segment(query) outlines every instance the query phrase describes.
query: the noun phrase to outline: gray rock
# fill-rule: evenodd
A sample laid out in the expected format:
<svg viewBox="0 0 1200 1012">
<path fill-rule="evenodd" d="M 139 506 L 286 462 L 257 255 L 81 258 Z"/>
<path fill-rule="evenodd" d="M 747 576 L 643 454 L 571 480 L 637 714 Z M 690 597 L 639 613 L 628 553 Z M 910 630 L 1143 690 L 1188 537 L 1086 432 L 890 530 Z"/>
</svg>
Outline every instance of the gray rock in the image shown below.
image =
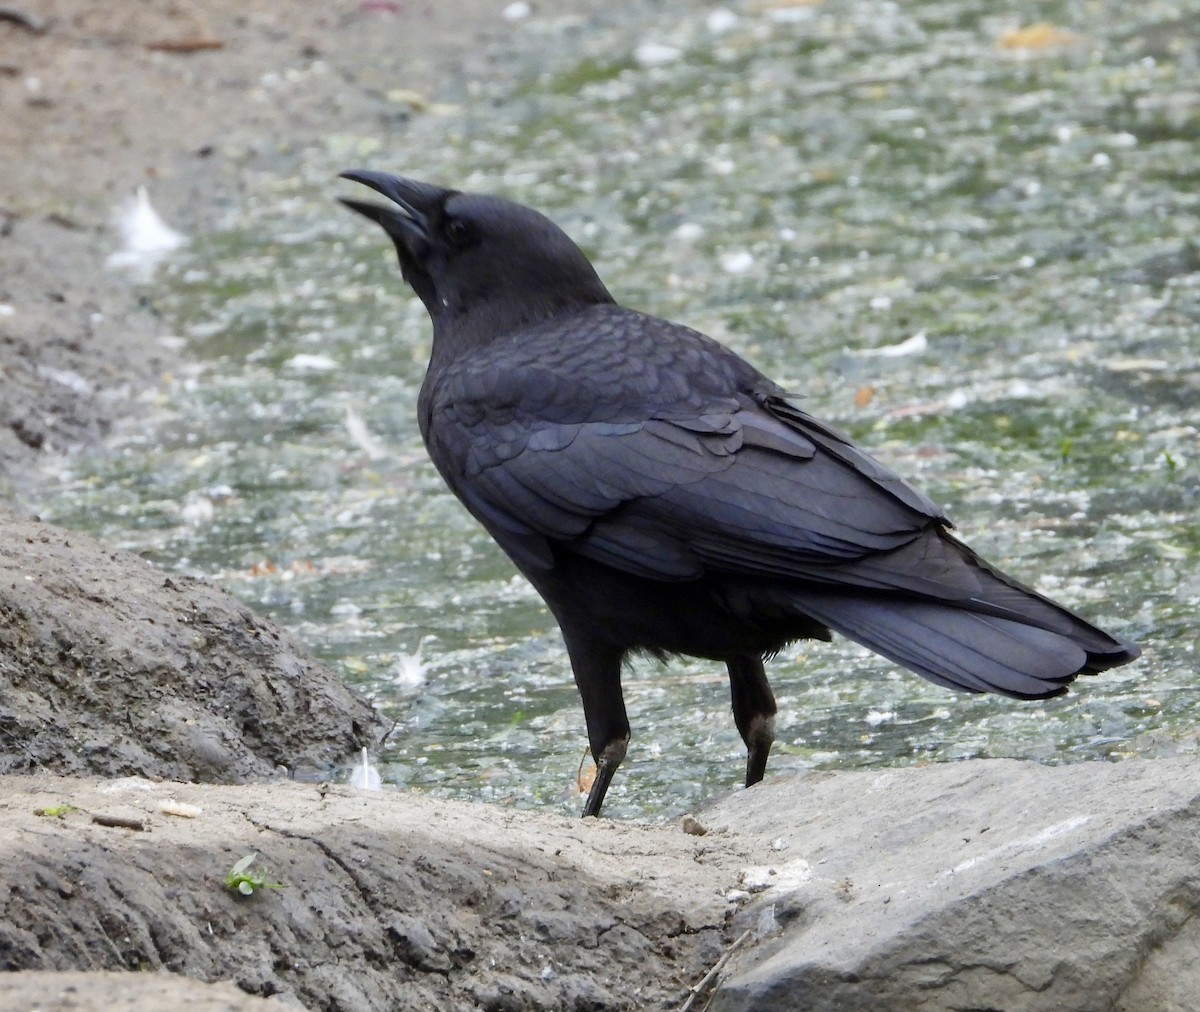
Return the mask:
<svg viewBox="0 0 1200 1012">
<path fill-rule="evenodd" d="M 313 767 L 328 775 L 340 761 L 378 740 L 386 726 L 370 705 L 290 634 L 257 615 L 212 584 L 163 571 L 131 554 L 114 550 L 87 536 L 0 512 L 0 773 L 51 772 L 76 775 L 161 777 L 211 782 L 239 782 L 277 777 L 279 768 Z"/>
<path fill-rule="evenodd" d="M 872 772 L 843 772 L 782 778 L 722 800 L 702 815 L 706 826 L 760 836 L 760 863 L 743 874 L 743 887 L 756 898 L 739 916 L 743 926 L 774 925 L 774 933 L 732 956 L 710 1007 L 715 1011 L 931 1009 L 1123 1009 L 1200 1009 L 1200 969 L 1195 960 L 1200 931 L 1192 917 L 1200 903 L 1200 760 L 1189 758 L 1047 767 L 1025 761 L 981 761 Z"/>
</svg>

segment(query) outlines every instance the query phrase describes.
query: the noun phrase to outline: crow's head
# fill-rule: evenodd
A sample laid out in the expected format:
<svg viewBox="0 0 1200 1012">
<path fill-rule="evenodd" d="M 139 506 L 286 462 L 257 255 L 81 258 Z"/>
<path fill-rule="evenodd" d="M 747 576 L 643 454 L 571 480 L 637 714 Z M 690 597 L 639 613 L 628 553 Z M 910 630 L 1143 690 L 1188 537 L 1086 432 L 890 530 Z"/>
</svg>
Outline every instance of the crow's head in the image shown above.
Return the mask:
<svg viewBox="0 0 1200 1012">
<path fill-rule="evenodd" d="M 570 308 L 613 301 L 588 260 L 571 239 L 549 219 L 534 210 L 496 197 L 466 194 L 425 183 L 366 170 L 342 172 L 342 177 L 366 185 L 394 202 L 392 206 L 341 198 L 342 203 L 381 225 L 395 244 L 403 277 L 423 301 L 435 325 L 435 334 L 442 330 L 468 330 L 482 337 L 494 337 Z"/>
</svg>

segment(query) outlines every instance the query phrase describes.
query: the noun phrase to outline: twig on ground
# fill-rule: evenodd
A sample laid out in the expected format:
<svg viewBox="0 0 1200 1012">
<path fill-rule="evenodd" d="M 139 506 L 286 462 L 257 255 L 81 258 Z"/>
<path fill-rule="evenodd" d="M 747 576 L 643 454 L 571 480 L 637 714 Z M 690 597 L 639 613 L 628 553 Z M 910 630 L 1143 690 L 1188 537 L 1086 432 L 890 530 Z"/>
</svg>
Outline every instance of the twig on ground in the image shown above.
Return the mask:
<svg viewBox="0 0 1200 1012">
<path fill-rule="evenodd" d="M 704 977 L 690 988 L 689 994 L 678 1012 L 689 1012 L 697 998 L 706 990 L 735 952 L 752 934 L 751 929 L 746 929 L 737 939 L 733 941 Z"/>
</svg>

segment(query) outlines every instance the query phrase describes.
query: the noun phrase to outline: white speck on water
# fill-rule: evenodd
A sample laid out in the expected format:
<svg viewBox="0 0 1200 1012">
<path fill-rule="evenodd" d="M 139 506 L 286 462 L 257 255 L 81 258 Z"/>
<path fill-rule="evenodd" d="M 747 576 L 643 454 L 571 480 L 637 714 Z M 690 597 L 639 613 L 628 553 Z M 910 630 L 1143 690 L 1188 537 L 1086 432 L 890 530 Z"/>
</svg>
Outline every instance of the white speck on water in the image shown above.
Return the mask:
<svg viewBox="0 0 1200 1012">
<path fill-rule="evenodd" d="M 517 21 L 522 20 L 530 16 L 532 12 L 532 6 L 523 0 L 517 0 L 517 2 L 510 3 L 502 10 L 502 16 L 505 20 L 512 21 Z"/>
<path fill-rule="evenodd" d="M 895 720 L 897 715 L 895 711 L 881 711 L 872 709 L 868 711 L 863 720 L 872 727 L 876 727 L 884 723 Z"/>
<path fill-rule="evenodd" d="M 0 303 L 0 317 L 11 317 L 15 315 L 16 311 L 12 305 L 7 303 Z"/>
<path fill-rule="evenodd" d="M 347 433 L 353 443 L 373 461 L 382 459 L 388 455 L 388 450 L 370 431 L 364 420 L 351 405 L 347 405 L 345 415 L 345 425 Z"/>
<path fill-rule="evenodd" d="M 1091 165 L 1097 168 L 1108 168 L 1111 164 L 1111 157 L 1103 151 L 1099 151 L 1092 156 Z"/>
<path fill-rule="evenodd" d="M 893 301 L 890 296 L 883 295 L 872 297 L 869 301 L 870 308 L 874 310 L 887 310 L 892 307 Z"/>
<path fill-rule="evenodd" d="M 393 680 L 396 685 L 403 688 L 417 688 L 425 683 L 427 668 L 422 659 L 423 641 L 413 653 L 401 653 L 397 655 L 393 671 Z"/>
<path fill-rule="evenodd" d="M 677 47 L 654 42 L 643 42 L 634 49 L 634 58 L 638 65 L 647 68 L 665 65 L 677 61 L 683 55 L 683 51 Z"/>
<path fill-rule="evenodd" d="M 846 349 L 852 353 L 865 357 L 875 357 L 890 358 L 922 353 L 928 348 L 928 341 L 926 335 L 923 330 L 896 344 L 876 348 L 858 349 Z"/>
<path fill-rule="evenodd" d="M 1024 255 L 1019 259 L 1018 264 L 1022 269 L 1028 269 L 1034 267 L 1037 263 L 1037 259 L 1029 255 Z"/>
<path fill-rule="evenodd" d="M 775 7 L 768 9 L 767 15 L 770 20 L 779 23 L 799 23 L 814 18 L 814 9 L 809 6 L 793 6 L 791 7 Z"/>
<path fill-rule="evenodd" d="M 285 367 L 299 371 L 315 372 L 330 371 L 337 368 L 338 364 L 336 360 L 326 355 L 306 353 L 301 353 L 292 357 L 285 362 Z"/>
<path fill-rule="evenodd" d="M 695 222 L 683 222 L 672 231 L 671 238 L 682 243 L 692 243 L 699 239 L 704 233 L 704 227 Z"/>
<path fill-rule="evenodd" d="M 742 274 L 751 270 L 754 265 L 754 256 L 747 250 L 737 250 L 724 253 L 720 255 L 719 262 L 722 269 L 729 274 Z"/>
<path fill-rule="evenodd" d="M 947 397 L 945 401 L 946 406 L 949 410 L 956 411 L 965 408 L 970 402 L 970 398 L 966 391 L 962 389 L 954 389 Z"/>
<path fill-rule="evenodd" d="M 1006 392 L 1007 396 L 1016 399 L 1023 399 L 1036 398 L 1040 395 L 1033 386 L 1023 380 L 1014 380 L 1008 384 Z"/>
<path fill-rule="evenodd" d="M 709 13 L 706 18 L 706 26 L 709 32 L 715 35 L 723 34 L 731 30 L 738 24 L 739 18 L 737 14 L 727 8 L 717 8 Z"/>
<path fill-rule="evenodd" d="M 192 526 L 202 526 L 211 522 L 215 515 L 215 505 L 212 499 L 205 495 L 196 495 L 189 498 L 180 509 L 180 518 L 186 523 Z"/>
</svg>

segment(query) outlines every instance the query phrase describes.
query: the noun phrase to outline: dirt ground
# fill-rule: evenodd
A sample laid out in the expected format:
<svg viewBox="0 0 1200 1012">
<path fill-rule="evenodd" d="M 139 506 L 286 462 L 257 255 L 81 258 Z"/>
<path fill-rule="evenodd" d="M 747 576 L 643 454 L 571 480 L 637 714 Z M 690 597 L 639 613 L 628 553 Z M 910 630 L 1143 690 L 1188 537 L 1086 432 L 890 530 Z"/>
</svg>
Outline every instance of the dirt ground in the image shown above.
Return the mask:
<svg viewBox="0 0 1200 1012">
<path fill-rule="evenodd" d="M 0 844 L 8 886 L 0 897 L 0 954 L 6 962 L 52 968 L 91 966 L 140 972 L 95 977 L 75 1004 L 44 1004 L 52 982 L 42 974 L 0 975 L 0 1009 L 115 1009 L 132 995 L 139 1009 L 176 1010 L 191 1002 L 193 987 L 184 977 L 236 983 L 247 999 L 213 1007 L 255 1009 L 262 1003 L 351 1012 L 398 1009 L 589 1010 L 678 1008 L 689 988 L 719 958 L 737 921 L 733 896 L 746 866 L 768 860 L 769 841 L 721 833 L 700 837 L 671 828 L 556 816 L 344 787 L 287 783 L 233 787 L 126 779 L 103 782 L 33 776 L 0 778 Z M 256 853 L 251 870 L 269 885 L 243 896 L 226 885 L 233 864 Z M 19 1003 L 36 986 L 42 1002 Z"/>
</svg>

